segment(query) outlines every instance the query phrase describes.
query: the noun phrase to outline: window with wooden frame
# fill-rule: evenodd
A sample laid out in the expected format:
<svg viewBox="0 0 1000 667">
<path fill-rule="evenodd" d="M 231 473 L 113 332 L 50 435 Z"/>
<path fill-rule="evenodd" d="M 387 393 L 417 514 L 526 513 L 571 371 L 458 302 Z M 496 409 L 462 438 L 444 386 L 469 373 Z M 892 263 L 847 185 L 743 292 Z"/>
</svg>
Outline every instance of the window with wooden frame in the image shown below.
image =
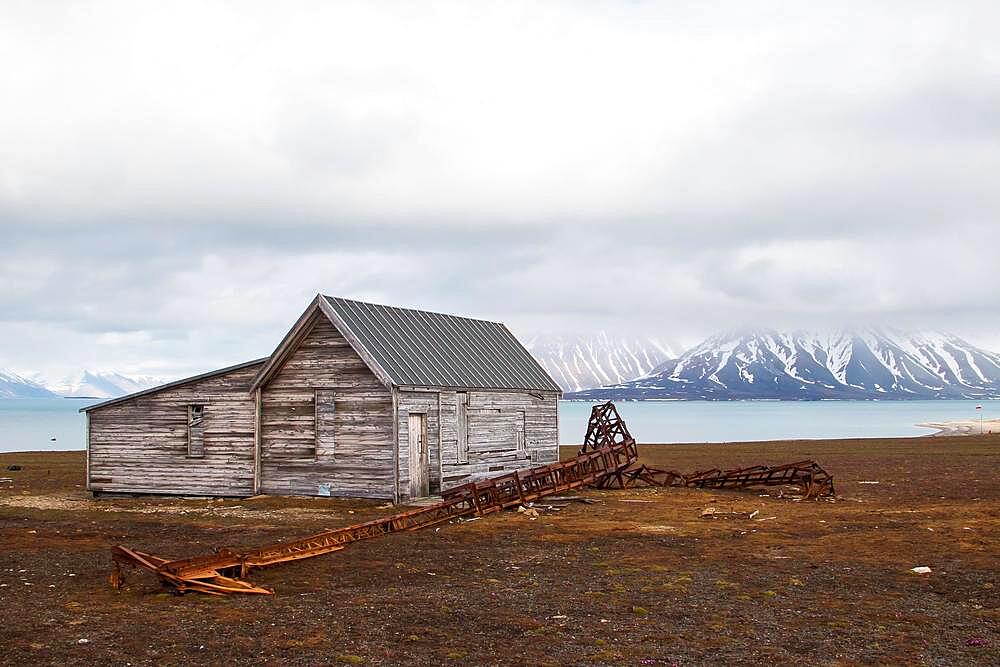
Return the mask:
<svg viewBox="0 0 1000 667">
<path fill-rule="evenodd" d="M 191 458 L 199 458 L 204 457 L 205 453 L 204 442 L 204 428 L 205 406 L 201 404 L 189 404 L 188 409 L 187 431 L 188 445 L 188 452 L 187 456 Z"/>
</svg>

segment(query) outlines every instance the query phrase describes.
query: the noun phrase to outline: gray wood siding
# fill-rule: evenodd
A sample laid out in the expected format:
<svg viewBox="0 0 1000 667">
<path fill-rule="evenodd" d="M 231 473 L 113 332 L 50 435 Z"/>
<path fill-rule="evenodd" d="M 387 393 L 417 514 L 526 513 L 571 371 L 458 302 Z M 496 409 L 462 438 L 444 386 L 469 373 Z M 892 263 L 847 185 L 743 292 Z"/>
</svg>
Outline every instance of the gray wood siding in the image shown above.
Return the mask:
<svg viewBox="0 0 1000 667">
<path fill-rule="evenodd" d="M 472 480 L 500 475 L 513 470 L 543 465 L 558 460 L 558 398 L 553 394 L 538 396 L 527 393 L 487 391 L 469 391 L 467 416 L 468 424 L 468 463 L 462 463 L 460 456 L 457 412 L 458 392 L 443 390 L 439 392 L 401 391 L 398 416 L 401 496 L 406 499 L 408 491 L 408 415 L 411 410 L 428 414 L 428 438 L 431 448 L 432 494 Z M 518 449 L 519 424 L 523 424 L 523 450 Z"/>
<path fill-rule="evenodd" d="M 254 439 L 254 402 L 247 392 L 253 377 L 261 366 L 255 365 L 149 394 L 91 411 L 89 415 L 89 486 L 93 492 L 232 496 L 252 495 L 253 491 Z M 204 455 L 195 459 L 188 456 L 188 407 L 191 403 L 205 405 L 202 435 Z"/>
<path fill-rule="evenodd" d="M 327 492 L 333 495 L 391 499 L 393 495 L 392 394 L 379 381 L 351 346 L 329 321 L 320 316 L 315 318 L 310 330 L 261 392 L 261 492 L 276 495 L 319 495 Z M 315 393 L 317 389 L 332 390 L 334 395 L 333 410 L 320 410 L 331 423 L 324 426 L 324 431 L 332 426 L 334 449 L 317 448 Z"/>
</svg>

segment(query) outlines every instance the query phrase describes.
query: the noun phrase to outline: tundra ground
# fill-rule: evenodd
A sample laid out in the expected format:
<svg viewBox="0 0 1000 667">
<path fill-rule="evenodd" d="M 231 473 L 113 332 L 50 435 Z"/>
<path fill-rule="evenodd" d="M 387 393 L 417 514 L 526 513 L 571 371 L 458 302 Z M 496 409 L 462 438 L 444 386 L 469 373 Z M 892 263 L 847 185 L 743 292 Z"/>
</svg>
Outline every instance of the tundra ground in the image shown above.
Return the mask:
<svg viewBox="0 0 1000 667">
<path fill-rule="evenodd" d="M 573 492 L 596 501 L 530 517 L 513 512 L 355 544 L 338 553 L 250 573 L 252 582 L 274 589 L 276 595 L 220 598 L 170 594 L 151 576 L 131 571 L 123 592 L 108 588 L 109 546 L 120 543 L 171 558 L 209 552 L 216 546 L 253 547 L 391 513 L 385 503 L 317 498 L 264 498 L 251 500 L 89 499 L 84 489 L 82 452 L 0 454 L 0 496 L 0 664 L 358 664 L 645 665 L 658 664 L 1000 664 L 1000 436 L 776 442 L 718 445 L 652 445 L 640 447 L 644 463 L 683 471 L 814 458 L 835 476 L 838 501 L 799 501 L 751 492 L 711 492 L 676 488 Z M 700 517 L 705 508 L 758 512 L 754 519 L 709 519 Z M 931 567 L 930 575 L 909 572 L 914 566 Z"/>
</svg>

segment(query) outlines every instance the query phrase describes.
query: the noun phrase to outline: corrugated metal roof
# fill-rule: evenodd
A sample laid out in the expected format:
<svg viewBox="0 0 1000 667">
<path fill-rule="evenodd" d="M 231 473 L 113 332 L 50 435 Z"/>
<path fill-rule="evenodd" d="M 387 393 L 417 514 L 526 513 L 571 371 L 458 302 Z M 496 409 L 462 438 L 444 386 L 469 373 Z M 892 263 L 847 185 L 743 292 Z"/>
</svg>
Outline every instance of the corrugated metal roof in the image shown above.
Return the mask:
<svg viewBox="0 0 1000 667">
<path fill-rule="evenodd" d="M 339 317 L 351 336 L 389 377 L 394 385 L 458 388 L 506 389 L 559 392 L 560 388 L 540 365 L 503 324 L 438 313 L 380 305 L 336 297 L 324 296 L 325 301 Z"/>
</svg>

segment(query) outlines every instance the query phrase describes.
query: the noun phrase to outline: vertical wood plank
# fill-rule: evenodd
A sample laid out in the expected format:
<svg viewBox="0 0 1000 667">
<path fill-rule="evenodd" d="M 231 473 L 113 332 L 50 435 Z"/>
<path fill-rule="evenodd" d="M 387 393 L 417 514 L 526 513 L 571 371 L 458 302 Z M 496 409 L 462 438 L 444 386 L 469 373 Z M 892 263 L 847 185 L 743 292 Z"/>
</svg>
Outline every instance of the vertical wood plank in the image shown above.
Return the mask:
<svg viewBox="0 0 1000 667">
<path fill-rule="evenodd" d="M 393 471 L 393 502 L 398 504 L 401 498 L 400 489 L 400 461 L 399 452 L 400 444 L 399 421 L 400 417 L 399 410 L 399 390 L 394 386 L 391 391 L 392 403 L 392 416 L 393 420 L 392 429 Z"/>
<path fill-rule="evenodd" d="M 261 430 L 260 426 L 261 416 L 261 388 L 258 386 L 254 392 L 254 446 L 253 479 L 253 494 L 256 495 L 260 494 L 261 482 Z"/>
<path fill-rule="evenodd" d="M 468 406 L 469 394 L 466 392 L 457 392 L 456 397 L 457 403 L 456 408 L 457 414 L 456 421 L 457 443 L 457 463 L 466 465 L 469 461 L 469 446 L 468 437 L 469 433 L 468 416 Z"/>
<path fill-rule="evenodd" d="M 85 487 L 89 492 L 91 489 L 91 476 L 90 472 L 91 462 L 91 416 L 90 412 L 86 412 L 86 447 L 85 470 L 85 474 L 86 478 L 85 483 Z"/>
<path fill-rule="evenodd" d="M 330 389 L 315 389 L 316 447 L 316 458 L 329 462 L 336 461 L 336 396 L 335 391 Z"/>
</svg>

